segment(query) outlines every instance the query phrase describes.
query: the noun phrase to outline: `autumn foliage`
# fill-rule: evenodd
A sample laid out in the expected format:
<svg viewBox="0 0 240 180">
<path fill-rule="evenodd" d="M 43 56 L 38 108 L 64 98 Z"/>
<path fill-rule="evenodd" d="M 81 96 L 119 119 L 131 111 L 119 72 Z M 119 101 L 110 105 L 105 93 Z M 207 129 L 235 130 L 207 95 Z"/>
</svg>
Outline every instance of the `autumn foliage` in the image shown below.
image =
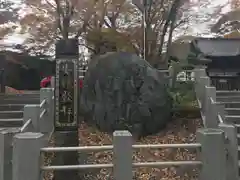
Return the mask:
<svg viewBox="0 0 240 180">
<path fill-rule="evenodd" d="M 142 17 L 143 13 L 141 8 L 139 8 L 130 1 L 124 0 L 44 0 L 22 0 L 26 4 L 19 10 L 19 23 L 16 25 L 20 34 L 27 34 L 27 38 L 22 47 L 31 51 L 44 53 L 44 52 L 53 50 L 53 45 L 56 39 L 74 37 L 81 39 L 81 44 L 88 48 L 94 54 L 102 53 L 100 48 L 105 42 L 110 40 L 112 45 L 118 50 L 124 50 L 141 54 L 143 53 L 143 28 Z M 146 32 L 148 41 L 147 44 L 147 57 L 152 57 L 161 56 L 163 50 L 167 44 L 171 43 L 173 30 L 180 24 L 185 22 L 182 15 L 183 9 L 181 9 L 189 0 L 156 0 L 146 9 Z M 12 33 L 11 28 L 5 27 L 1 27 L 1 34 L 3 36 Z"/>
</svg>

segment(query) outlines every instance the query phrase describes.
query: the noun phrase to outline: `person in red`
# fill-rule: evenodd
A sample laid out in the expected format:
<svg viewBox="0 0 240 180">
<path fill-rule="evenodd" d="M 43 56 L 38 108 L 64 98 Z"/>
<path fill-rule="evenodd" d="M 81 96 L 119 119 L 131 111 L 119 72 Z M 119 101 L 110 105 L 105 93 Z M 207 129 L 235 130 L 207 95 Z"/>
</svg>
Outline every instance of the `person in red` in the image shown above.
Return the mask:
<svg viewBox="0 0 240 180">
<path fill-rule="evenodd" d="M 45 77 L 45 78 L 41 80 L 40 85 L 41 88 L 44 88 L 52 86 L 51 85 L 51 80 L 52 76 L 47 76 L 49 77 Z"/>
<path fill-rule="evenodd" d="M 45 78 L 41 80 L 40 85 L 41 88 L 51 87 L 51 80 L 52 76 L 49 76 L 45 77 Z M 79 86 L 81 90 L 83 87 L 83 79 L 80 79 L 79 82 Z"/>
<path fill-rule="evenodd" d="M 80 89 L 84 88 L 83 87 L 83 79 L 80 79 L 79 82 Z"/>
</svg>

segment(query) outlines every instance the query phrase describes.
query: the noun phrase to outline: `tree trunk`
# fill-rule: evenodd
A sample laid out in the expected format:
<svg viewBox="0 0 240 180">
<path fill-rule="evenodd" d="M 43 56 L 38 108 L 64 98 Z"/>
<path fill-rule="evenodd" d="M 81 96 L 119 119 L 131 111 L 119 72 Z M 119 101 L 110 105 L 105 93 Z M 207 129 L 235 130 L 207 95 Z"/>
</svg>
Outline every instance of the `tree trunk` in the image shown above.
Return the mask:
<svg viewBox="0 0 240 180">
<path fill-rule="evenodd" d="M 162 33 L 161 38 L 160 45 L 158 51 L 158 56 L 161 56 L 162 52 L 162 50 L 164 43 L 164 38 L 166 34 L 169 27 L 170 22 L 174 20 L 175 21 L 174 19 L 176 19 L 177 12 L 180 5 L 181 0 L 175 0 L 173 3 L 169 13 L 165 22 Z"/>
<path fill-rule="evenodd" d="M 167 45 L 166 54 L 164 58 L 164 62 L 168 62 L 169 61 L 170 49 L 172 43 L 172 39 L 174 27 L 176 18 L 176 15 L 173 20 L 171 22 L 169 29 L 169 35 Z"/>
</svg>

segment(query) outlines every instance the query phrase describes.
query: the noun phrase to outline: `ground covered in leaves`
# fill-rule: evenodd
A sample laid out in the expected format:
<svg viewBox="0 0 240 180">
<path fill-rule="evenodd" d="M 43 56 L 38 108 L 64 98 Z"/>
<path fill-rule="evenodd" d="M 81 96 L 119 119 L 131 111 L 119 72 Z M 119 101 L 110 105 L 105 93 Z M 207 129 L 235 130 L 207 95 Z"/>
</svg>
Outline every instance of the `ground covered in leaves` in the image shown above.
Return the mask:
<svg viewBox="0 0 240 180">
<path fill-rule="evenodd" d="M 188 143 L 192 143 L 196 142 L 196 132 L 198 128 L 202 127 L 201 119 L 195 118 L 179 118 L 179 115 L 178 118 L 170 123 L 169 124 L 166 129 L 162 131 L 155 135 L 149 136 L 141 139 L 135 142 L 135 144 L 165 144 Z M 168 168 L 142 168 L 134 169 L 134 179 L 139 180 L 193 180 L 198 179 L 198 174 L 199 170 L 197 168 L 177 167 L 170 167 Z M 196 160 L 196 150 L 190 149 L 141 149 L 134 151 L 133 160 L 135 162 L 146 162 L 167 161 Z M 84 123 L 82 123 L 79 128 L 79 146 L 108 145 L 112 144 L 112 136 L 108 134 L 100 132 L 95 128 L 91 127 Z M 84 158 L 84 164 L 93 164 L 112 163 L 113 154 L 112 151 L 105 151 L 103 152 L 99 152 L 85 153 Z M 112 174 L 113 176 L 112 170 L 108 169 L 103 169 L 99 170 L 94 170 L 84 171 L 84 173 L 80 173 L 83 178 L 78 179 L 91 180 L 113 180 Z M 54 153 L 48 153 L 44 158 L 44 165 L 51 165 L 54 157 Z M 53 180 L 53 171 L 49 171 L 44 174 L 44 180 Z M 7 93 L 17 93 L 21 94 L 23 92 L 7 87 L 6 90 Z M 49 142 L 49 146 L 54 146 L 54 135 Z M 80 152 L 80 159 L 82 154 L 84 154 Z M 188 112 L 187 112 L 187 114 L 193 114 Z M 184 117 L 187 117 L 185 113 Z"/>
<path fill-rule="evenodd" d="M 196 142 L 196 130 L 202 126 L 200 119 L 186 119 L 178 119 L 170 123 L 166 129 L 155 135 L 149 136 L 141 139 L 135 142 L 135 144 L 164 144 L 168 143 L 172 144 L 181 143 L 192 143 Z M 193 180 L 198 178 L 198 168 L 176 167 L 170 167 L 168 168 L 142 168 L 134 169 L 134 179 L 139 180 Z M 142 162 L 171 161 L 178 160 L 176 161 L 187 160 L 196 160 L 196 150 L 182 149 L 176 148 L 178 149 L 141 149 L 134 152 L 133 162 Z M 79 127 L 79 141 L 81 146 L 100 145 L 108 145 L 112 144 L 112 136 L 105 133 L 100 132 L 94 128 L 90 127 L 84 123 Z M 110 151 L 103 152 L 86 153 L 84 157 L 87 157 L 87 162 L 92 164 L 103 163 L 112 163 L 112 159 L 113 153 Z M 83 175 L 85 180 L 112 180 L 112 170 L 108 169 L 103 169 L 99 171 L 88 171 Z"/>
</svg>

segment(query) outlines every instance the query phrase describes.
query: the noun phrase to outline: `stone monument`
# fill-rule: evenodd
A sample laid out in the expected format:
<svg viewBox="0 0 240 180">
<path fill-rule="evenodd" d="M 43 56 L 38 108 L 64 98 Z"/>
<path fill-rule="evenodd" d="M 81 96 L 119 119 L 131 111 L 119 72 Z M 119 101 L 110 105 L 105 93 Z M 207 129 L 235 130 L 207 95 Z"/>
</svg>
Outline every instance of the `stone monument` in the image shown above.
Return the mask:
<svg viewBox="0 0 240 180">
<path fill-rule="evenodd" d="M 135 136 L 140 137 L 155 133 L 161 130 L 171 120 L 172 108 L 172 99 L 168 90 L 168 78 L 164 76 L 164 74 L 155 69 L 146 61 L 137 56 L 137 55 L 125 52 L 110 52 L 103 55 L 96 57 L 89 62 L 88 67 L 88 71 L 86 72 L 83 84 L 84 84 L 81 94 L 80 107 L 85 116 L 85 122 L 95 125 L 102 131 L 111 132 L 124 129 L 130 130 Z"/>
</svg>

